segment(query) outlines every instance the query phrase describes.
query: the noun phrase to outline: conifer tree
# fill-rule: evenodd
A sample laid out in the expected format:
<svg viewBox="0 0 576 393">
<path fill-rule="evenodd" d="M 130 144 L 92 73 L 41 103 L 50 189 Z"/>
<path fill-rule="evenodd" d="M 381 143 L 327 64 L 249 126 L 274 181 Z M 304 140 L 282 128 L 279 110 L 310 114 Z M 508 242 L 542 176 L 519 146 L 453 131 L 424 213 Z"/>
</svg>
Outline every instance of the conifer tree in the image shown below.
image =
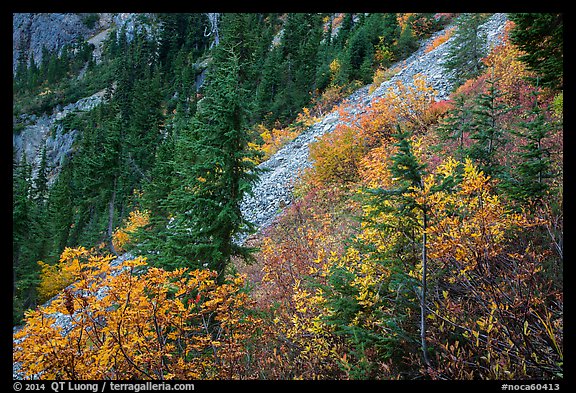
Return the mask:
<svg viewBox="0 0 576 393">
<path fill-rule="evenodd" d="M 30 55 L 30 64 L 28 68 L 27 87 L 31 90 L 37 87 L 39 79 L 39 70 L 35 60 L 33 52 Z"/>
<path fill-rule="evenodd" d="M 361 260 L 365 258 L 370 260 L 367 266 L 376 265 L 385 272 L 378 286 L 381 293 L 394 292 L 394 307 L 396 311 L 391 315 L 385 312 L 390 307 L 377 305 L 372 306 L 379 326 L 386 326 L 385 330 L 391 333 L 385 336 L 378 336 L 353 321 L 363 306 L 357 301 L 360 297 L 352 282 L 359 279 L 355 273 L 348 270 L 346 266 L 334 268 L 329 278 L 334 294 L 329 296 L 329 304 L 334 311 L 327 319 L 329 323 L 336 326 L 337 334 L 346 334 L 356 351 L 362 354 L 365 348 L 373 345 L 387 353 L 387 357 L 393 356 L 400 344 L 399 340 L 411 335 L 415 330 L 419 330 L 419 339 L 412 337 L 408 340 L 411 344 L 417 342 L 426 365 L 430 365 L 426 336 L 427 302 L 427 256 L 426 231 L 428 224 L 428 207 L 416 197 L 415 192 L 423 188 L 423 177 L 425 173 L 425 164 L 420 163 L 413 152 L 409 131 L 402 131 L 398 124 L 397 131 L 393 136 L 396 140 L 396 153 L 392 155 L 389 170 L 393 183 L 387 188 L 367 189 L 365 205 L 370 207 L 365 211 L 364 227 L 371 232 L 376 232 L 379 239 L 389 239 L 381 242 L 386 246 L 375 247 L 369 237 L 360 237 L 354 246 L 363 254 Z M 363 379 L 370 370 L 369 364 L 362 364 L 362 356 L 359 356 L 360 363 L 357 371 Z M 421 264 L 421 278 L 420 283 L 409 273 Z M 419 325 L 416 329 L 416 309 L 420 310 Z M 384 294 L 382 302 L 387 301 Z"/>
<path fill-rule="evenodd" d="M 401 31 L 396 44 L 395 51 L 398 57 L 402 59 L 407 57 L 418 47 L 418 43 L 412 27 L 410 23 L 407 23 Z"/>
<path fill-rule="evenodd" d="M 439 135 L 442 140 L 450 140 L 456 142 L 456 147 L 454 151 L 455 158 L 461 161 L 463 161 L 467 153 L 467 149 L 465 146 L 465 140 L 469 137 L 471 117 L 471 109 L 467 106 L 465 95 L 459 94 L 454 97 L 454 107 L 448 111 L 447 116 L 440 120 L 438 129 Z"/>
<path fill-rule="evenodd" d="M 518 163 L 515 170 L 509 173 L 502 186 L 507 193 L 515 200 L 523 204 L 542 202 L 550 187 L 547 180 L 553 177 L 550 148 L 543 143 L 553 129 L 555 125 L 546 119 L 545 113 L 538 102 L 538 92 L 534 91 L 534 102 L 533 107 L 528 113 L 529 119 L 519 123 L 519 128 L 510 132 L 519 137 L 521 142 L 520 149 L 516 154 L 518 158 Z"/>
<path fill-rule="evenodd" d="M 468 151 L 468 156 L 478 163 L 478 167 L 486 174 L 493 177 L 499 177 L 504 169 L 499 161 L 498 155 L 508 139 L 507 132 L 503 127 L 502 116 L 512 110 L 499 100 L 501 94 L 496 85 L 496 81 L 491 77 L 486 82 L 488 86 L 485 92 L 479 94 L 475 100 L 475 104 L 472 111 L 470 138 L 472 143 Z"/>
<path fill-rule="evenodd" d="M 478 13 L 465 13 L 458 18 L 456 24 L 457 28 L 451 41 L 451 45 L 446 59 L 443 64 L 444 68 L 451 74 L 450 79 L 455 89 L 467 80 L 479 75 L 482 70 L 482 64 L 480 60 L 485 56 L 486 52 L 485 46 L 486 38 L 486 34 L 480 31 L 480 26 L 485 19 L 483 15 Z"/>
<path fill-rule="evenodd" d="M 56 262 L 60 254 L 68 244 L 68 240 L 70 235 L 70 230 L 73 220 L 72 178 L 72 168 L 68 163 L 67 159 L 62 165 L 61 171 L 50 190 L 47 205 L 47 213 L 51 244 L 48 252 L 49 261 L 44 262 Z"/>
<path fill-rule="evenodd" d="M 13 294 L 14 298 L 13 305 L 13 316 L 16 321 L 20 320 L 24 310 L 34 305 L 36 300 L 35 290 L 38 278 L 38 270 L 35 259 L 36 255 L 33 236 L 30 230 L 34 222 L 33 212 L 34 208 L 31 198 L 32 188 L 32 171 L 31 166 L 27 161 L 26 154 L 23 153 L 19 163 L 14 162 L 13 203 L 12 213 L 13 217 L 13 271 L 14 285 Z"/>
<path fill-rule="evenodd" d="M 283 35 L 280 47 L 282 52 L 282 63 L 281 74 L 284 78 L 282 90 L 277 98 L 279 104 L 283 110 L 279 115 L 282 121 L 293 119 L 309 101 L 316 87 L 315 82 L 318 49 L 322 36 L 322 22 L 320 15 L 311 13 L 291 13 L 287 17 Z"/>
<path fill-rule="evenodd" d="M 527 64 L 529 68 L 537 73 L 539 85 L 561 90 L 563 87 L 563 14 L 559 13 L 510 13 L 509 18 L 514 23 L 514 27 L 511 31 L 510 36 L 510 41 L 525 53 L 519 59 Z M 533 82 L 537 82 L 534 77 Z"/>
<path fill-rule="evenodd" d="M 152 70 L 149 66 L 144 72 L 142 78 L 134 82 L 134 87 L 129 126 L 126 130 L 125 144 L 131 167 L 137 178 L 146 177 L 148 172 L 152 166 L 154 161 L 154 157 L 153 153 L 160 140 L 161 131 L 160 128 L 164 118 L 161 111 L 162 107 L 161 80 L 159 68 L 156 67 Z"/>
<path fill-rule="evenodd" d="M 199 102 L 196 114 L 176 142 L 174 160 L 178 186 L 168 197 L 168 204 L 172 217 L 167 229 L 168 235 L 159 257 L 160 264 L 168 268 L 187 266 L 198 268 L 206 267 L 218 271 L 220 283 L 224 280 L 225 269 L 234 255 L 247 257 L 249 249 L 233 243 L 234 236 L 248 230 L 249 224 L 241 215 L 239 204 L 257 176 L 249 159 L 255 154 L 247 150 L 249 137 L 244 127 L 244 95 L 240 85 L 240 68 L 235 46 L 230 46 L 225 36 L 216 49 L 204 99 Z"/>
</svg>

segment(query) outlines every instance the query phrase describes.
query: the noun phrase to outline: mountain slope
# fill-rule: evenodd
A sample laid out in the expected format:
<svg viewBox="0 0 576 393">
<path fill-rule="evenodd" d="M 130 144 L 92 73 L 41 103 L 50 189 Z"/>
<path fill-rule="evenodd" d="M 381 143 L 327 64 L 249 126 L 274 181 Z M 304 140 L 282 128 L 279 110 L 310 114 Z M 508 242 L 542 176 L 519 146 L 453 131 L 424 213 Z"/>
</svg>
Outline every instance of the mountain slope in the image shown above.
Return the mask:
<svg viewBox="0 0 576 393">
<path fill-rule="evenodd" d="M 211 298 L 204 289 L 211 281 L 208 270 L 158 268 L 151 262 L 162 247 L 147 249 L 148 262 L 127 253 L 116 257 L 106 254 L 106 245 L 95 251 L 66 249 L 56 272 L 75 271 L 80 280 L 52 299 L 54 307 L 29 313 L 29 324 L 15 336 L 15 357 L 33 378 L 69 372 L 52 365 L 59 362 L 59 350 L 49 355 L 58 362 L 36 360 L 37 348 L 56 339 L 79 354 L 65 352 L 73 363 L 90 367 L 93 359 L 104 359 L 93 367 L 101 375 L 170 378 L 341 379 L 484 379 L 549 377 L 562 378 L 562 307 L 561 262 L 552 246 L 562 235 L 562 215 L 553 209 L 561 205 L 561 169 L 544 185 L 550 189 L 548 204 L 537 208 L 520 204 L 499 186 L 517 178 L 528 183 L 537 175 L 524 159 L 536 150 L 518 154 L 528 138 L 546 139 L 544 152 L 561 157 L 561 128 L 551 124 L 563 115 L 546 106 L 550 124 L 544 124 L 543 110 L 527 98 L 513 115 L 494 111 L 494 74 L 504 70 L 504 90 L 512 101 L 529 95 L 516 94 L 522 87 L 536 98 L 538 87 L 529 87 L 509 40 L 485 59 L 486 64 L 503 53 L 488 69 L 470 79 L 457 95 L 449 96 L 453 86 L 442 64 L 456 41 L 451 39 L 431 49 L 451 26 L 424 41 L 412 56 L 390 67 L 394 74 L 377 86 L 366 86 L 354 92 L 341 104 L 259 165 L 264 170 L 252 194 L 241 203 L 242 214 L 257 227 L 256 239 L 236 238 L 237 244 L 252 241 L 260 248 L 250 269 L 232 259 L 217 298 Z M 482 168 L 472 155 L 463 158 L 451 137 L 465 122 L 474 154 L 484 146 L 478 132 L 490 128 L 482 117 L 486 114 L 503 129 L 510 126 L 510 143 L 498 151 L 504 163 L 517 159 L 506 171 L 508 178 L 486 175 L 493 167 Z M 353 143 L 366 144 L 367 153 L 350 165 L 359 179 L 337 175 L 333 179 L 319 178 L 324 165 L 316 149 L 322 146 L 342 167 L 349 164 L 339 147 L 351 142 L 341 137 L 343 128 L 354 133 Z M 504 38 L 507 14 L 493 14 L 481 27 L 491 48 Z M 420 86 L 422 76 L 431 87 L 421 97 L 403 89 Z M 461 117 L 455 109 L 460 96 L 474 115 Z M 442 135 L 445 119 L 452 120 L 447 139 Z M 188 276 L 200 272 L 203 278 L 183 285 Z M 297 189 L 299 197 L 292 195 L 300 178 L 309 183 Z M 519 75 L 510 75 L 507 64 L 513 62 Z M 18 363 L 13 363 L 14 378 L 21 377 Z M 95 333 L 96 340 L 82 341 L 82 337 Z M 184 196 L 196 189 L 192 186 L 183 189 Z M 184 169 L 188 163 L 179 163 L 173 170 Z M 190 243 L 197 241 L 196 235 L 184 239 Z M 173 230 L 168 224 L 161 235 Z M 135 351 L 126 355 L 127 344 Z M 206 183 L 203 176 L 190 177 Z M 205 262 L 194 257 L 184 261 Z M 557 92 L 548 95 L 548 104 Z M 72 259 L 81 253 L 81 262 Z"/>
<path fill-rule="evenodd" d="M 291 203 L 293 186 L 299 175 L 303 170 L 311 165 L 309 158 L 309 144 L 313 142 L 319 137 L 334 130 L 341 120 L 338 110 L 334 110 L 281 149 L 266 161 L 258 166 L 265 171 L 253 191 L 253 196 L 246 197 L 241 206 L 243 214 L 260 229 L 269 226 L 282 211 L 282 208 Z M 448 27 L 421 43 L 420 48 L 407 59 L 392 66 L 400 68 L 398 72 L 370 93 L 369 86 L 363 87 L 348 97 L 344 104 L 350 109 L 350 114 L 355 115 L 362 114 L 364 108 L 370 105 L 371 100 L 380 97 L 398 81 L 407 86 L 412 85 L 414 76 L 418 74 L 423 75 L 428 83 L 437 91 L 437 100 L 447 99 L 452 87 L 442 65 L 442 61 L 448 52 L 451 44 L 450 40 L 426 53 L 427 46 L 438 37 L 446 33 Z M 496 13 L 482 25 L 482 31 L 487 32 L 487 46 L 492 47 L 497 45 L 501 38 L 507 18 L 504 13 Z M 238 241 L 244 241 L 246 237 L 242 237 Z"/>
</svg>

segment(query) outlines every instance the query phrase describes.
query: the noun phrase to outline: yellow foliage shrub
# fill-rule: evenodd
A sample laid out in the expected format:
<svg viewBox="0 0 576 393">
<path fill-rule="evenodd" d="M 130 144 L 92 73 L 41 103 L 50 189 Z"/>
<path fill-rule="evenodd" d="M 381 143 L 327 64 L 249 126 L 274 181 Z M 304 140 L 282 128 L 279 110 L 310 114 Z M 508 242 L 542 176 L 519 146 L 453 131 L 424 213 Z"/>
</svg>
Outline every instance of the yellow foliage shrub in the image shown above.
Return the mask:
<svg viewBox="0 0 576 393">
<path fill-rule="evenodd" d="M 114 257 L 95 255 L 82 248 L 64 250 L 61 260 L 76 283 L 50 304 L 26 313 L 26 325 L 13 337 L 18 341 L 14 348 L 13 361 L 20 363 L 20 370 L 26 378 L 53 379 L 149 379 L 223 379 L 254 378 L 260 368 L 246 356 L 247 350 L 255 346 L 255 332 L 259 329 L 260 320 L 249 313 L 253 303 L 244 290 L 244 276 L 236 276 L 220 286 L 216 282 L 216 273 L 208 270 L 186 270 L 165 271 L 157 268 L 147 268 L 145 259 L 140 257 L 119 265 L 112 264 Z M 68 317 L 66 329 L 61 326 L 62 315 Z M 261 359 L 255 354 L 252 359 Z"/>
<path fill-rule="evenodd" d="M 366 152 L 366 148 L 354 129 L 344 126 L 337 126 L 335 130 L 331 133 L 323 135 L 320 139 L 310 145 L 310 156 L 314 163 L 314 179 L 322 184 L 327 184 L 332 182 L 343 183 L 357 181 L 358 165 L 359 161 Z"/>
<path fill-rule="evenodd" d="M 60 292 L 64 288 L 72 283 L 73 279 L 73 275 L 63 270 L 63 263 L 61 259 L 58 264 L 52 265 L 48 264 L 42 261 L 37 261 L 41 269 L 40 278 L 40 283 L 38 289 L 38 299 L 40 303 L 42 303 L 48 300 Z"/>
<path fill-rule="evenodd" d="M 112 239 L 114 247 L 117 252 L 121 252 L 125 251 L 124 247 L 132 240 L 132 234 L 149 223 L 149 216 L 148 212 L 136 210 L 131 212 L 121 228 L 116 229 L 112 236 Z"/>
</svg>

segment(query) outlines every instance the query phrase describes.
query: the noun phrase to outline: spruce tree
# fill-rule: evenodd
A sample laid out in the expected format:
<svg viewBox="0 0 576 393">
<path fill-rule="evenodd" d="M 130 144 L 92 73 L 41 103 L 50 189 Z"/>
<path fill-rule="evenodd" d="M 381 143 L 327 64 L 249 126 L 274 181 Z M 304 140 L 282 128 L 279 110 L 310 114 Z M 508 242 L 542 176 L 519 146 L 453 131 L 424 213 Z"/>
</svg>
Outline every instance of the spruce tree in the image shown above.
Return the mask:
<svg viewBox="0 0 576 393">
<path fill-rule="evenodd" d="M 503 183 L 502 187 L 512 199 L 524 205 L 529 204 L 536 204 L 542 202 L 550 187 L 547 181 L 554 176 L 552 169 L 550 148 L 543 143 L 555 126 L 547 119 L 544 111 L 538 103 L 538 92 L 534 91 L 534 107 L 528 112 L 529 119 L 519 123 L 519 128 L 510 132 L 520 138 L 520 150 L 515 154 L 518 159 L 515 170 L 509 174 Z"/>
<path fill-rule="evenodd" d="M 154 159 L 154 152 L 160 141 L 161 132 L 160 128 L 164 118 L 162 111 L 162 107 L 161 80 L 159 68 L 155 67 L 153 71 L 150 67 L 146 69 L 142 78 L 135 81 L 134 86 L 129 126 L 126 130 L 125 143 L 130 166 L 138 179 L 145 177 L 153 165 Z"/>
<path fill-rule="evenodd" d="M 438 132 L 441 140 L 448 141 L 452 141 L 456 143 L 454 154 L 456 159 L 463 161 L 467 153 L 467 149 L 465 146 L 465 142 L 469 136 L 471 125 L 471 109 L 467 106 L 465 95 L 459 94 L 454 97 L 454 107 L 448 111 L 447 116 L 440 120 L 438 128 Z"/>
<path fill-rule="evenodd" d="M 14 161 L 13 202 L 12 212 L 13 216 L 13 277 L 14 281 L 13 298 L 13 316 L 16 323 L 22 318 L 24 310 L 35 305 L 36 299 L 36 293 L 35 289 L 38 283 L 38 268 L 36 257 L 35 241 L 31 228 L 34 224 L 34 204 L 31 198 L 32 190 L 32 167 L 27 161 L 26 155 L 23 153 L 19 162 Z"/>
<path fill-rule="evenodd" d="M 176 141 L 175 158 L 175 168 L 178 186 L 168 197 L 168 204 L 172 217 L 167 228 L 168 236 L 160 252 L 159 263 L 168 268 L 187 266 L 195 268 L 208 268 L 218 272 L 219 282 L 223 282 L 226 268 L 234 255 L 248 257 L 249 249 L 233 242 L 235 236 L 249 229 L 250 225 L 241 215 L 240 202 L 255 180 L 257 175 L 249 159 L 255 155 L 247 149 L 249 137 L 244 127 L 244 93 L 240 87 L 240 68 L 236 48 L 229 45 L 228 38 L 224 37 L 215 51 L 204 98 L 199 102 L 197 111 L 189 126 Z"/>
<path fill-rule="evenodd" d="M 488 86 L 485 92 L 479 94 L 475 100 L 475 104 L 472 110 L 472 116 L 470 126 L 470 139 L 473 141 L 468 150 L 468 155 L 477 163 L 479 168 L 486 174 L 493 177 L 497 177 L 501 176 L 504 169 L 500 163 L 498 156 L 508 140 L 508 130 L 503 128 L 502 116 L 512 109 L 499 100 L 501 94 L 496 85 L 496 81 L 491 77 L 486 82 Z"/>
<path fill-rule="evenodd" d="M 476 13 L 465 13 L 460 16 L 456 22 L 457 29 L 453 36 L 447 57 L 443 64 L 444 67 L 450 74 L 449 80 L 454 84 L 454 90 L 467 80 L 479 75 L 482 70 L 482 66 L 481 59 L 485 56 L 486 52 L 485 44 L 486 42 L 486 34 L 480 31 L 480 27 L 485 18 L 482 14 Z"/>
<path fill-rule="evenodd" d="M 395 188 L 384 194 L 392 198 L 397 209 L 396 213 L 404 227 L 402 229 L 406 235 L 407 243 L 402 246 L 407 252 L 408 260 L 412 259 L 415 265 L 418 258 L 415 244 L 420 244 L 421 253 L 419 259 L 422 267 L 420 289 L 418 294 L 420 310 L 420 345 L 425 365 L 429 366 L 430 362 L 426 340 L 427 304 L 427 241 L 426 232 L 428 225 L 428 207 L 415 199 L 412 194 L 413 190 L 423 188 L 423 179 L 425 164 L 420 164 L 413 154 L 409 131 L 404 132 L 398 124 L 397 133 L 392 136 L 398 140 L 395 144 L 398 148 L 398 152 L 391 157 L 392 163 L 390 167 L 390 171 L 397 184 Z"/>
<path fill-rule="evenodd" d="M 353 322 L 363 307 L 358 301 L 359 297 L 358 290 L 352 283 L 358 279 L 357 273 L 349 271 L 345 266 L 335 266 L 328 278 L 330 286 L 327 290 L 329 307 L 334 311 L 326 318 L 328 323 L 335 327 L 336 334 L 345 335 L 350 342 L 353 354 L 359 360 L 353 371 L 355 376 L 362 378 L 370 377 L 371 365 L 365 362 L 364 348 L 375 347 L 387 358 L 402 355 L 397 352 L 401 342 L 415 331 L 419 329 L 419 339 L 410 336 L 409 343 L 417 342 L 426 364 L 430 363 L 426 338 L 427 298 L 427 258 L 426 231 L 428 223 L 428 207 L 417 200 L 413 192 L 422 188 L 422 179 L 425 174 L 425 164 L 421 164 L 413 152 L 410 131 L 403 131 L 397 125 L 397 131 L 393 136 L 395 140 L 396 153 L 392 155 L 389 169 L 393 182 L 388 188 L 367 189 L 363 203 L 368 206 L 363 225 L 382 239 L 390 239 L 385 247 L 376 248 L 369 238 L 357 238 L 353 245 L 362 253 L 361 259 L 370 259 L 368 265 L 372 264 L 380 265 L 386 272 L 378 286 L 378 291 L 382 293 L 382 305 L 378 304 L 371 306 L 379 326 L 384 326 L 389 335 L 377 335 L 367 326 Z M 391 315 L 382 310 L 389 310 L 385 293 L 394 293 L 394 307 L 396 311 Z M 422 278 L 419 283 L 410 274 L 420 263 L 422 268 Z M 416 317 L 418 308 L 420 312 L 419 324 Z"/>
<path fill-rule="evenodd" d="M 540 85 L 560 90 L 563 88 L 563 14 L 559 13 L 512 13 L 508 16 L 513 23 L 514 21 L 514 26 L 510 33 L 510 39 L 512 43 L 522 50 L 523 54 L 520 56 L 520 60 L 526 63 L 530 69 L 536 72 Z M 536 78 L 532 78 L 533 82 L 536 82 Z"/>
<path fill-rule="evenodd" d="M 48 256 L 49 260 L 44 262 L 56 262 L 64 248 L 68 245 L 68 241 L 70 234 L 70 230 L 73 220 L 73 207 L 72 193 L 73 191 L 71 181 L 72 169 L 67 160 L 62 165 L 61 171 L 50 190 L 47 205 L 47 212 L 50 240 Z"/>
</svg>

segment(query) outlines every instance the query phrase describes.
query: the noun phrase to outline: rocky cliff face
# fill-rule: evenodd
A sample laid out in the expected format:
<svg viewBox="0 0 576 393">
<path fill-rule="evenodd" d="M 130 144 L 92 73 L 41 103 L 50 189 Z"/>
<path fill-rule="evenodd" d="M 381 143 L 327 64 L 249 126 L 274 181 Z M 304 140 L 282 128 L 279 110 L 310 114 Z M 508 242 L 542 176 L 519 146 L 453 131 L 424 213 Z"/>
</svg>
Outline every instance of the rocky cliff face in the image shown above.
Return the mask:
<svg viewBox="0 0 576 393">
<path fill-rule="evenodd" d="M 93 14 L 79 13 L 13 13 L 13 73 L 22 53 L 29 62 L 32 54 L 36 63 L 40 62 L 42 58 L 42 48 L 45 47 L 49 52 L 58 51 L 65 45 L 71 43 L 79 37 L 91 43 L 95 44 L 97 57 L 99 45 L 107 35 L 111 27 L 116 26 L 120 28 L 126 26 L 129 38 L 134 28 L 137 16 L 146 14 L 122 13 L 97 13 Z"/>
<path fill-rule="evenodd" d="M 29 61 L 31 53 L 33 55 L 36 62 L 40 62 L 42 58 L 42 48 L 45 47 L 49 52 L 60 50 L 64 45 L 72 42 L 78 37 L 85 39 L 94 34 L 98 31 L 109 27 L 111 22 L 110 14 L 103 14 L 91 28 L 84 22 L 86 14 L 66 13 L 15 13 L 13 16 L 13 70 L 14 72 L 21 55 L 25 55 Z"/>
<path fill-rule="evenodd" d="M 105 91 L 100 91 L 89 97 L 84 98 L 74 103 L 67 105 L 62 108 L 56 108 L 51 115 L 43 115 L 39 117 L 35 115 L 24 115 L 20 121 L 28 125 L 18 134 L 13 134 L 13 143 L 14 157 L 18 163 L 24 153 L 28 162 L 32 164 L 33 172 L 33 177 L 39 168 L 42 151 L 45 146 L 48 169 L 50 167 L 50 173 L 48 174 L 49 184 L 51 184 L 62 165 L 64 158 L 71 152 L 73 142 L 78 131 L 74 129 L 67 132 L 59 121 L 74 112 L 85 112 L 90 110 L 101 103 Z"/>
<path fill-rule="evenodd" d="M 141 26 L 150 30 L 150 25 L 136 23 L 138 18 L 149 14 L 117 13 L 80 14 L 76 13 L 14 13 L 13 18 L 13 73 L 21 55 L 25 56 L 29 61 L 32 56 L 38 65 L 42 59 L 42 49 L 46 48 L 49 52 L 58 51 L 65 45 L 69 44 L 79 37 L 94 45 L 93 57 L 99 62 L 103 44 L 113 28 L 126 28 L 128 41 L 132 37 L 134 30 Z M 52 114 L 39 116 L 33 115 L 23 115 L 13 121 L 24 126 L 21 132 L 13 134 L 13 148 L 17 162 L 25 154 L 35 174 L 40 161 L 42 149 L 46 146 L 48 167 L 52 169 L 48 179 L 53 181 L 61 166 L 63 158 L 69 153 L 78 130 L 64 131 L 58 121 L 74 112 L 90 110 L 100 103 L 103 95 L 103 91 L 62 107 L 54 108 Z M 86 22 L 89 16 L 94 18 L 92 23 Z"/>
</svg>

